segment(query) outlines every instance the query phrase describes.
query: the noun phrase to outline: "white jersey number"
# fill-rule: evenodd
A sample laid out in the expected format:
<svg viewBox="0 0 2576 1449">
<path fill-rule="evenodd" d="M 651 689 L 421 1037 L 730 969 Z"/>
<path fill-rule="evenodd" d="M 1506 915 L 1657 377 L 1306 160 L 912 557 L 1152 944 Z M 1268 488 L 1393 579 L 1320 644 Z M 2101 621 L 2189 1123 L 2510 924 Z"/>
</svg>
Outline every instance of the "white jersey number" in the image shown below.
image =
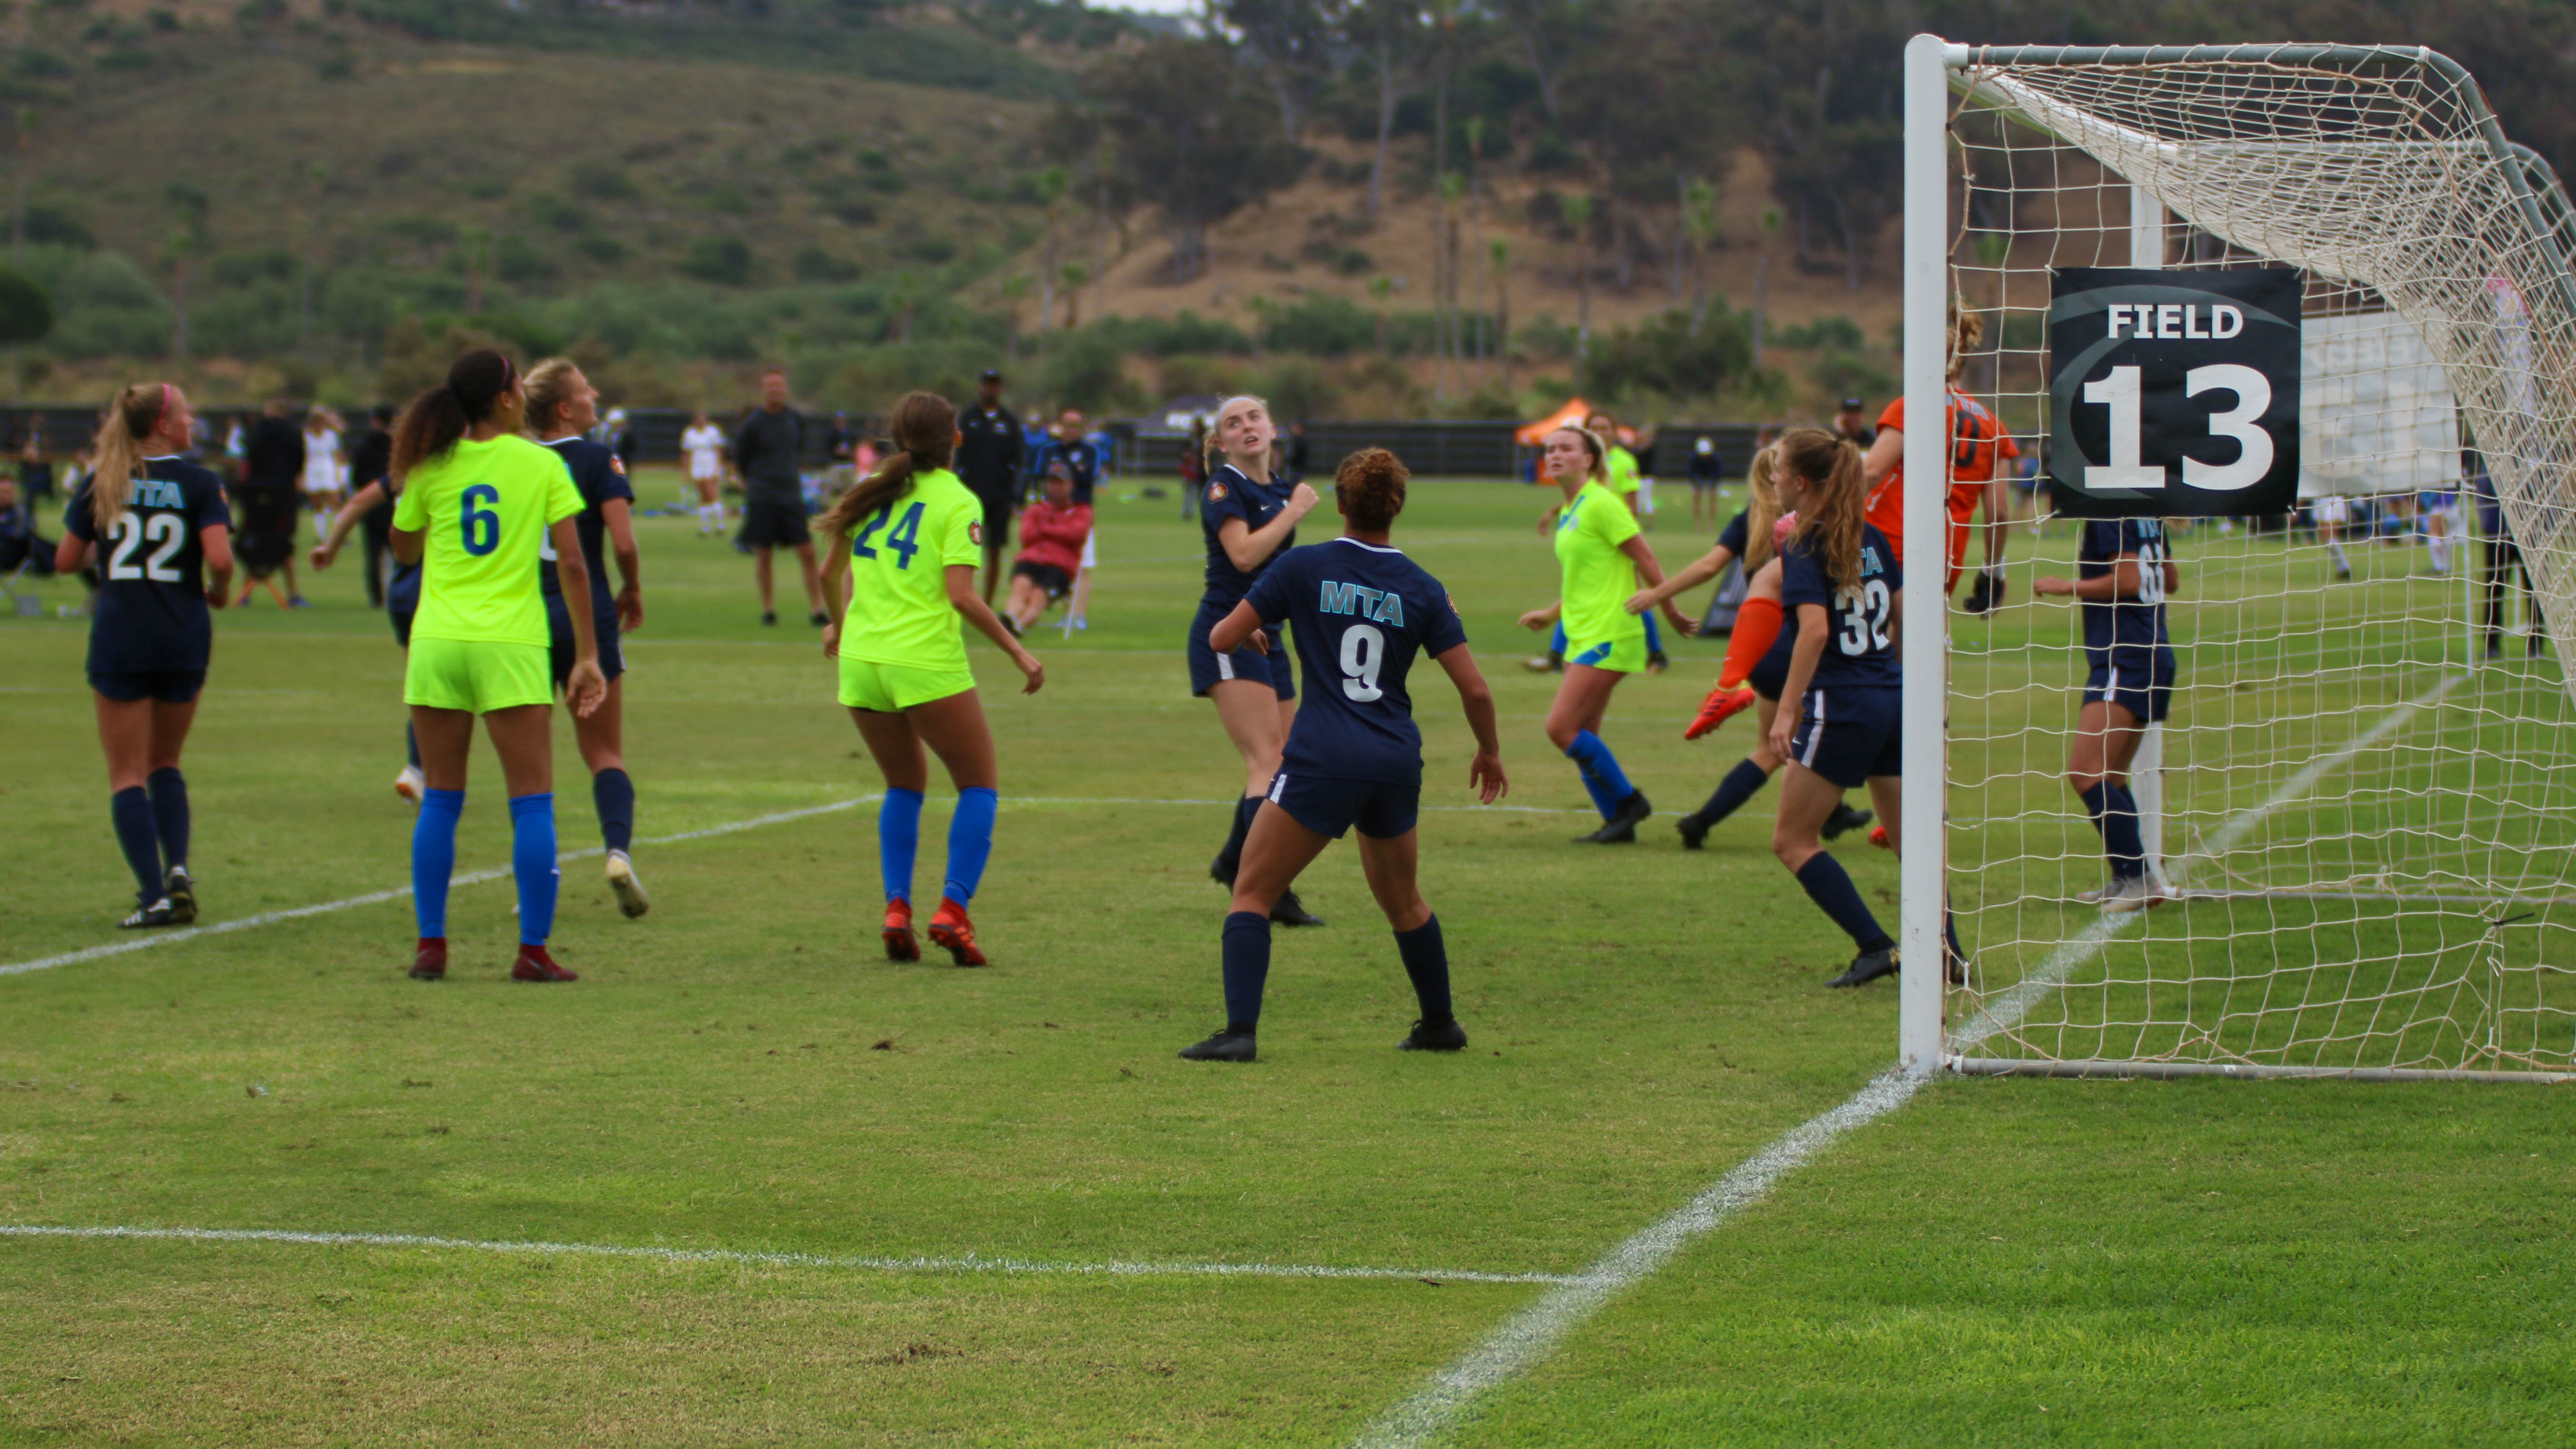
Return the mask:
<svg viewBox="0 0 2576 1449">
<path fill-rule="evenodd" d="M 1373 702 L 1384 696 L 1379 680 L 1386 652 L 1384 639 L 1380 630 L 1369 624 L 1354 624 L 1344 630 L 1341 641 L 1339 663 L 1345 675 L 1342 685 L 1345 696 L 1356 702 Z"/>
<path fill-rule="evenodd" d="M 2166 602 L 2165 575 L 2163 565 L 2164 549 L 2160 543 L 2151 541 L 2143 544 L 2136 552 L 2136 564 L 2138 571 L 2138 597 L 2141 603 L 2151 606 L 2161 606 Z"/>
<path fill-rule="evenodd" d="M 1873 579 L 1864 584 L 1861 598 L 1856 604 L 1845 602 L 1838 611 L 1842 614 L 1842 624 L 1835 641 L 1844 655 L 1856 657 L 1887 648 L 1890 641 L 1886 628 L 1891 607 L 1891 594 L 1884 580 Z"/>
<path fill-rule="evenodd" d="M 130 511 L 119 519 L 114 535 L 115 545 L 110 558 L 107 577 L 113 581 L 144 580 L 161 583 L 182 583 L 182 576 L 172 563 L 185 544 L 185 521 L 176 514 L 156 512 L 146 517 Z M 158 545 L 139 568 L 132 557 L 147 538 Z"/>
</svg>

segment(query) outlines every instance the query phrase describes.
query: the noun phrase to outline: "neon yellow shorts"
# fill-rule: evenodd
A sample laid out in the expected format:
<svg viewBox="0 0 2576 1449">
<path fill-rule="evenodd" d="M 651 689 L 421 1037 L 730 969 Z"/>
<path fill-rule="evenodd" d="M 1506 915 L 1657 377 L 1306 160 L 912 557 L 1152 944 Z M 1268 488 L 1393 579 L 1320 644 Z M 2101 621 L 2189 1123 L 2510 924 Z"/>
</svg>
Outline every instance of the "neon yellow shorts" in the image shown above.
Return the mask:
<svg viewBox="0 0 2576 1449">
<path fill-rule="evenodd" d="M 1570 640 L 1564 657 L 1568 663 L 1585 665 L 1608 671 L 1628 673 L 1645 671 L 1648 654 L 1644 637 L 1641 633 L 1612 640 L 1578 644 Z"/>
<path fill-rule="evenodd" d="M 513 706 L 552 704 L 547 645 L 540 644 L 413 637 L 409 646 L 404 691 L 405 704 L 481 714 Z"/>
<path fill-rule="evenodd" d="M 976 682 L 969 668 L 926 668 L 858 660 L 843 654 L 839 660 L 839 702 L 847 707 L 879 712 L 896 712 L 972 690 Z"/>
</svg>

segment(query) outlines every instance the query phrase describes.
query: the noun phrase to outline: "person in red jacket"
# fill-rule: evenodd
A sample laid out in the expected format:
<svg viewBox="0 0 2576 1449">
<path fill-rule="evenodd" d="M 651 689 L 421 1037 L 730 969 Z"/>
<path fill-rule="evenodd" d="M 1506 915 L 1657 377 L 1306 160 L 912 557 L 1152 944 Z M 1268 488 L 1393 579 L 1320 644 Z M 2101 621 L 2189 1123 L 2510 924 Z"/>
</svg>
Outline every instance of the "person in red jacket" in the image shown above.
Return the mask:
<svg viewBox="0 0 2576 1449">
<path fill-rule="evenodd" d="M 1021 549 L 1011 573 L 1011 592 L 1001 621 L 1016 635 L 1033 625 L 1051 603 L 1067 594 L 1080 567 L 1083 547 L 1093 527 L 1093 506 L 1072 501 L 1074 481 L 1071 465 L 1058 459 L 1047 467 L 1043 501 L 1024 509 L 1020 517 Z"/>
</svg>

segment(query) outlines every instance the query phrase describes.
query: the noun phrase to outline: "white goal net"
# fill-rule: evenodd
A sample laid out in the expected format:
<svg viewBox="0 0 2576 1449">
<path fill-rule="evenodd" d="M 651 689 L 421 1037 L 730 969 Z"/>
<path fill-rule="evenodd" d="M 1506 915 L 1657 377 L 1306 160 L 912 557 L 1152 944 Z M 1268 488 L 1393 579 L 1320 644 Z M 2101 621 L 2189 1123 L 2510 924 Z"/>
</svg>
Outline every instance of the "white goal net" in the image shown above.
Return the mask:
<svg viewBox="0 0 2576 1449">
<path fill-rule="evenodd" d="M 1999 610 L 1948 610 L 1946 781 L 1925 803 L 1945 807 L 1943 881 L 1973 968 L 1943 1002 L 1943 1057 L 1958 1070 L 2092 1074 L 2545 1074 L 2576 1071 L 2576 929 L 2576 717 L 2561 664 L 2576 639 L 2576 282 L 2569 274 L 2566 198 L 2543 162 L 2507 142 L 2472 79 L 2445 58 L 2419 49 L 2284 45 L 2141 49 L 1946 47 L 1944 296 L 1985 320 L 1958 378 L 2035 461 L 2060 437 L 2047 342 L 2054 268 L 2296 269 L 2303 294 L 2297 510 L 2271 516 L 2166 520 L 2179 582 L 2166 607 L 2178 671 L 2168 720 L 2149 732 L 2130 777 L 2162 906 L 2109 915 L 2083 896 L 2105 885 L 2105 840 L 2066 780 L 2088 666 L 2077 606 L 2031 592 L 2040 576 L 2076 577 L 2083 522 L 2050 514 L 2048 490 L 2022 491 Z M 1927 597 L 1935 556 L 1922 541 L 1908 550 L 1910 600 Z M 1908 926 L 1928 908 L 1909 876 Z M 1909 292 L 1909 333 L 1928 308 Z"/>
</svg>

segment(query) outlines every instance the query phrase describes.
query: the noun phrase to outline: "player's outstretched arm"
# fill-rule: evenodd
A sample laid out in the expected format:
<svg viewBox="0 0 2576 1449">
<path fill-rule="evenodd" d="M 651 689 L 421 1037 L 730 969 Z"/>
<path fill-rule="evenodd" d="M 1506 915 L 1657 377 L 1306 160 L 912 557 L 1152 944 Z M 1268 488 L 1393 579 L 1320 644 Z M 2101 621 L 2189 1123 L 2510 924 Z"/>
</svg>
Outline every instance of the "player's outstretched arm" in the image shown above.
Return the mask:
<svg viewBox="0 0 2576 1449">
<path fill-rule="evenodd" d="M 1542 609 L 1525 612 L 1518 621 L 1522 627 L 1533 632 L 1549 630 L 1562 616 L 1563 608 L 1561 600 Z"/>
<path fill-rule="evenodd" d="M 1639 591 L 1626 601 L 1625 610 L 1632 614 L 1641 614 L 1718 576 L 1735 557 L 1734 551 L 1722 543 L 1669 579 Z"/>
<path fill-rule="evenodd" d="M 382 503 L 387 495 L 380 479 L 359 489 L 340 509 L 326 538 L 316 544 L 309 554 L 309 563 L 317 572 L 326 570 L 336 558 L 350 532 L 360 525 L 364 515 Z"/>
<path fill-rule="evenodd" d="M 1635 565 L 1639 578 L 1652 589 L 1659 589 L 1666 583 L 1660 564 L 1641 532 L 1632 536 L 1619 546 Z M 1677 632 L 1687 638 L 1696 634 L 1697 620 L 1685 614 L 1670 602 L 1672 593 L 1666 591 L 1659 600 L 1668 621 Z"/>
<path fill-rule="evenodd" d="M 1258 651 L 1266 655 L 1269 651 L 1269 639 L 1258 611 L 1247 601 L 1238 603 L 1233 611 L 1211 628 L 1209 639 L 1211 649 L 1219 655 L 1229 654 L 1249 643 Z"/>
<path fill-rule="evenodd" d="M 1042 687 L 1044 679 L 1043 665 L 1002 624 L 989 605 L 984 602 L 975 587 L 976 565 L 951 565 L 945 569 L 946 590 L 952 606 L 989 639 L 1011 657 L 1027 679 L 1023 693 L 1034 694 Z"/>
<path fill-rule="evenodd" d="M 1311 486 L 1301 482 L 1296 485 L 1277 516 L 1258 530 L 1251 529 L 1239 518 L 1228 518 L 1219 528 L 1219 544 L 1235 567 L 1248 572 L 1256 567 L 1279 549 L 1288 535 L 1320 502 L 1320 495 Z"/>
<path fill-rule="evenodd" d="M 1468 645 L 1463 642 L 1433 657 L 1449 676 L 1459 694 L 1470 727 L 1477 740 L 1477 752 L 1471 764 L 1470 784 L 1478 790 L 1481 803 L 1491 804 L 1508 794 L 1508 784 L 1500 758 L 1495 706 L 1490 687 L 1481 675 Z"/>
</svg>

